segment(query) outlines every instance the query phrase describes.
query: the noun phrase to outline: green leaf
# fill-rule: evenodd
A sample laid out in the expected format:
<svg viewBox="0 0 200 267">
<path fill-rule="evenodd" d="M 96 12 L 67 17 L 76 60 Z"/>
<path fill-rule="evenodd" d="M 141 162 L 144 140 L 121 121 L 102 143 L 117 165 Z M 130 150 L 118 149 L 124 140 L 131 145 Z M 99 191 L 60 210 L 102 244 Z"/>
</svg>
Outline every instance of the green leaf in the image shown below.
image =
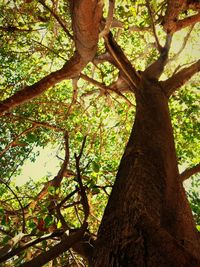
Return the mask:
<svg viewBox="0 0 200 267">
<path fill-rule="evenodd" d="M 10 239 L 10 237 L 9 236 L 5 236 L 3 239 L 2 244 L 5 245 L 7 244 Z"/>
<path fill-rule="evenodd" d="M 92 167 L 94 172 L 98 173 L 100 169 L 100 164 L 96 163 L 98 162 L 93 161 L 92 163 Z"/>
<path fill-rule="evenodd" d="M 55 194 L 56 188 L 53 186 L 49 186 L 48 188 L 48 192 L 50 195 L 54 195 Z"/>
<path fill-rule="evenodd" d="M 100 193 L 100 189 L 96 187 L 94 187 L 93 189 L 92 187 L 92 192 L 95 194 L 99 194 Z"/>
<path fill-rule="evenodd" d="M 52 216 L 51 215 L 47 215 L 49 216 L 46 216 L 44 220 L 46 228 L 47 227 L 48 227 L 52 225 L 54 221 Z"/>
<path fill-rule="evenodd" d="M 196 229 L 197 229 L 199 233 L 200 231 L 200 225 L 196 225 Z"/>
<path fill-rule="evenodd" d="M 47 241 L 45 239 L 44 241 L 43 239 L 42 244 L 43 249 L 46 249 L 47 245 Z"/>
<path fill-rule="evenodd" d="M 2 218 L 1 223 L 1 225 L 6 226 L 7 225 L 6 221 L 6 217 L 5 214 Z"/>
<path fill-rule="evenodd" d="M 59 220 L 57 224 L 57 229 L 58 229 L 62 228 L 62 224 L 60 220 Z"/>
<path fill-rule="evenodd" d="M 37 226 L 36 225 L 32 220 L 30 222 L 29 220 L 28 226 L 32 229 L 33 229 Z"/>
</svg>

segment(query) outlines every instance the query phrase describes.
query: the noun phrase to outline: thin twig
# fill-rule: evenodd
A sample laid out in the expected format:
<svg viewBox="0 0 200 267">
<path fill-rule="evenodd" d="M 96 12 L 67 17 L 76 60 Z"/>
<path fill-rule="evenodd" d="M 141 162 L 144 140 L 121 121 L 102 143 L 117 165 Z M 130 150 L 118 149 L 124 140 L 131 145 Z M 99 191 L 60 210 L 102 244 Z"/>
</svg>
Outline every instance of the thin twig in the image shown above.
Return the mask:
<svg viewBox="0 0 200 267">
<path fill-rule="evenodd" d="M 146 0 L 146 4 L 149 14 L 152 26 L 153 32 L 155 39 L 158 51 L 161 52 L 162 52 L 162 46 L 160 45 L 156 31 L 154 20 L 151 8 L 149 1 L 150 0 Z"/>
<path fill-rule="evenodd" d="M 73 37 L 68 30 L 64 24 L 61 18 L 45 3 L 46 2 L 42 0 L 38 0 L 38 2 L 42 4 L 53 16 L 58 22 L 60 24 L 64 31 L 67 35 L 69 37 L 72 39 L 73 39 Z"/>
<path fill-rule="evenodd" d="M 22 214 L 23 221 L 22 226 L 22 233 L 25 233 L 26 224 L 25 222 L 25 218 L 24 209 L 20 200 L 17 195 L 9 185 L 5 182 L 4 181 L 4 180 L 0 178 L 0 182 L 2 183 L 10 190 L 17 200 L 20 206 Z"/>
<path fill-rule="evenodd" d="M 10 143 L 6 146 L 0 154 L 0 158 L 1 157 L 9 150 L 9 148 L 16 145 L 16 141 L 22 136 L 26 134 L 32 130 L 36 128 L 36 125 L 33 126 L 27 129 L 22 132 Z"/>
<path fill-rule="evenodd" d="M 85 147 L 86 139 L 86 135 L 83 140 L 80 152 L 78 156 L 77 156 L 76 152 L 75 155 L 76 165 L 77 175 L 77 179 L 79 184 L 81 197 L 81 201 L 83 206 L 84 214 L 85 216 L 84 221 L 87 221 L 87 219 L 89 215 L 90 212 L 89 205 L 87 197 L 84 186 L 83 185 L 81 174 L 80 167 L 80 160 L 82 156 L 84 147 Z"/>
<path fill-rule="evenodd" d="M 177 59 L 182 52 L 185 48 L 190 37 L 192 31 L 195 25 L 192 25 L 189 30 L 186 36 L 185 37 L 181 47 L 178 52 L 177 52 L 175 56 L 168 60 L 168 63 Z"/>
<path fill-rule="evenodd" d="M 31 41 L 32 41 L 43 47 L 49 51 L 53 53 L 60 58 L 66 62 L 67 60 L 67 59 L 58 54 L 58 53 L 51 48 L 49 48 L 49 47 L 34 39 L 31 39 Z"/>
<path fill-rule="evenodd" d="M 124 99 L 128 104 L 129 106 L 133 106 L 133 105 L 130 101 L 130 100 L 125 97 L 121 92 L 113 87 L 109 86 L 107 86 L 91 78 L 86 75 L 81 73 L 80 76 L 83 79 L 87 81 L 100 88 L 100 89 L 103 93 L 104 94 L 109 91 L 113 92 Z M 82 94 L 83 97 L 91 94 L 99 92 L 96 90 L 92 90 L 94 91 L 85 92 L 87 93 Z"/>
<path fill-rule="evenodd" d="M 108 34 L 112 25 L 113 18 L 114 12 L 115 0 L 109 0 L 109 5 L 108 16 L 107 16 L 105 25 L 99 36 L 102 37 Z"/>
</svg>

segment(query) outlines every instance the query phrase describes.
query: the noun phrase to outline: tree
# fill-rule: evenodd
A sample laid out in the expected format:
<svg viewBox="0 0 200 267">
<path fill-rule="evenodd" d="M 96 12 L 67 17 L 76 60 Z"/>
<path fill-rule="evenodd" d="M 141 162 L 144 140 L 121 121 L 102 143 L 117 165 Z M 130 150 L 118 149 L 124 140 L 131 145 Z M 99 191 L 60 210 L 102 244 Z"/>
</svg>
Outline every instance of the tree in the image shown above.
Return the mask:
<svg viewBox="0 0 200 267">
<path fill-rule="evenodd" d="M 126 0 L 120 1 L 109 0 L 109 5 L 104 5 L 104 1 L 93 0 L 57 1 L 18 1 L 4 1 L 1 5 L 1 35 L 2 39 L 1 62 L 3 76 L 0 109 L 2 129 L 1 180 L 2 247 L 0 261 L 9 266 L 42 266 L 51 261 L 54 266 L 86 266 L 86 260 L 90 266 L 160 266 L 200 266 L 199 250 L 200 240 L 182 183 L 186 179 L 199 172 L 199 163 L 197 134 L 199 129 L 198 114 L 198 106 L 196 92 L 199 88 L 199 79 L 200 61 L 197 56 L 190 54 L 188 64 L 188 42 L 193 43 L 197 42 L 200 17 L 200 1 L 139 1 Z M 13 185 L 11 179 L 27 157 L 35 159 L 33 147 L 38 146 L 44 147 L 51 143 L 57 143 L 62 142 L 63 152 L 60 168 L 56 176 L 49 180 L 47 176 L 37 183 L 32 182 L 21 189 Z M 178 170 L 178 159 L 181 164 L 192 159 L 193 166 L 181 174 Z M 182 38 L 182 46 L 176 51 L 173 44 L 175 38 Z M 134 116 L 134 122 L 130 136 L 124 151 L 121 145 L 126 143 L 131 122 Z M 112 177 L 122 152 L 123 154 L 114 183 Z M 107 197 L 109 202 L 99 223 Z M 172 121 L 177 139 L 175 147 Z M 120 117 L 112 123 L 114 113 Z M 187 111 L 193 115 L 190 121 Z M 98 228 L 98 235 L 94 235 Z"/>
</svg>

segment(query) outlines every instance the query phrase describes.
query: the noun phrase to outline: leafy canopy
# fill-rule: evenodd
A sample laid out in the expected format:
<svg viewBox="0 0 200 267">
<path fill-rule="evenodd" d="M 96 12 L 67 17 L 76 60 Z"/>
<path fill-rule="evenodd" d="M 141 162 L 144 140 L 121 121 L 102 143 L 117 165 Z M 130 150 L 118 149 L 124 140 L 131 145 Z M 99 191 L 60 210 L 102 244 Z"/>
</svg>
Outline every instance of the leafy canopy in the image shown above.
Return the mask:
<svg viewBox="0 0 200 267">
<path fill-rule="evenodd" d="M 14 251 L 19 255 L 3 266 L 17 266 L 37 255 L 39 251 L 43 251 L 57 243 L 64 230 L 73 231 L 81 226 L 85 217 L 87 206 L 82 202 L 86 195 L 90 210 L 88 221 L 88 232 L 95 237 L 118 167 L 119 163 L 133 124 L 136 104 L 133 94 L 123 80 L 119 71 L 106 51 L 104 39 L 100 37 L 94 59 L 86 64 L 79 74 L 69 79 L 63 79 L 40 95 L 4 113 L 0 120 L 0 150 L 1 177 L 0 192 L 0 240 L 2 249 L 9 245 L 7 252 Z M 22 89 L 35 84 L 45 77 L 61 69 L 65 63 L 71 59 L 76 49 L 75 32 L 71 18 L 71 7 L 69 2 L 62 0 L 51 1 L 35 0 L 2 0 L 0 6 L 0 66 L 1 70 L 0 97 L 2 102 Z M 166 1 L 151 1 L 151 14 L 146 1 L 117 0 L 110 30 L 128 58 L 138 71 L 142 71 L 155 60 L 158 56 L 152 24 L 152 16 L 156 27 L 157 37 L 163 45 L 165 38 L 165 33 L 161 22 L 167 8 Z M 200 88 L 199 78 L 196 74 L 190 81 L 170 98 L 170 107 L 178 158 L 180 165 L 192 166 L 200 162 L 198 134 L 200 130 L 200 117 L 198 92 Z M 165 80 L 178 71 L 198 59 L 199 23 L 194 26 L 188 27 L 174 34 L 169 61 L 161 78 Z M 50 173 L 36 181 L 31 180 L 18 188 L 13 179 L 23 171 L 23 165 L 27 158 L 33 162 L 37 159 L 39 148 L 57 147 L 57 156 L 60 161 L 60 170 L 54 178 Z M 199 195 L 196 189 L 200 179 L 196 179 L 189 193 L 190 202 L 199 225 Z M 70 250 L 54 261 L 54 267 L 67 261 L 71 264 L 76 261 L 85 266 L 85 260 Z M 104 19 L 109 15 L 109 5 L 105 4 L 103 12 Z M 181 14 L 182 19 L 195 13 L 192 9 Z M 23 246 L 38 239 L 37 245 L 31 245 L 25 250 Z M 14 243 L 13 238 L 23 232 L 24 236 Z M 51 233 L 49 237 L 44 237 L 46 233 Z"/>
</svg>

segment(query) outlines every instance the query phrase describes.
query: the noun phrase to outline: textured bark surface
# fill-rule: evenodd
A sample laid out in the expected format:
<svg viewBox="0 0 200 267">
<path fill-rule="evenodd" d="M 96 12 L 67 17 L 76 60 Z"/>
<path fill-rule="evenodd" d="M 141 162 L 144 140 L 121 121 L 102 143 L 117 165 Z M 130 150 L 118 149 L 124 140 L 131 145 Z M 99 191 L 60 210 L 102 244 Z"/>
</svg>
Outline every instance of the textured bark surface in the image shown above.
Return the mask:
<svg viewBox="0 0 200 267">
<path fill-rule="evenodd" d="M 170 266 L 200 266 L 196 259 L 198 255 L 199 243 L 197 234 L 190 209 L 181 183 L 179 177 L 172 129 L 168 107 L 167 99 L 158 83 L 152 80 L 143 80 L 136 96 L 137 104 L 136 116 L 135 121 L 131 135 L 121 162 L 114 187 L 103 217 L 102 223 L 99 230 L 93 261 L 93 267 L 99 267 L 136 266 L 140 267 L 145 266 L 159 267 Z"/>
</svg>

